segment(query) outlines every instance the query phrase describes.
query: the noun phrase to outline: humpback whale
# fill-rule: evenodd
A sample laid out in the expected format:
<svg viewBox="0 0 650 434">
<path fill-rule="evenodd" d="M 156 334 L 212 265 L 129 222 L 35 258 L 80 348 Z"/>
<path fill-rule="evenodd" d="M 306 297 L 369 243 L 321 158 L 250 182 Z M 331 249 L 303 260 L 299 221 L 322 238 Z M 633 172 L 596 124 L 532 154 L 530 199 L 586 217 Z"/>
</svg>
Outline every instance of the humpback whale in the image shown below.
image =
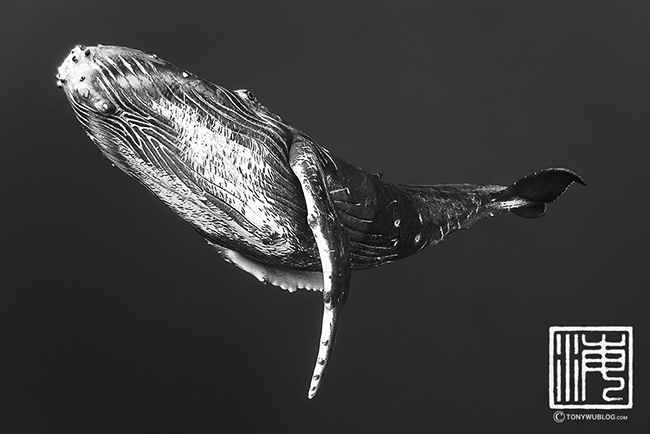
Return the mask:
<svg viewBox="0 0 650 434">
<path fill-rule="evenodd" d="M 113 164 L 142 184 L 189 224 L 226 260 L 261 280 L 289 291 L 304 289 L 322 292 L 323 308 L 317 358 L 308 389 L 309 399 L 316 394 L 332 351 L 341 314 L 349 290 L 351 272 L 393 262 L 440 242 L 447 234 L 471 226 L 484 219 L 509 212 L 528 219 L 543 216 L 547 206 L 575 182 L 585 185 L 583 179 L 571 170 L 560 168 L 543 169 L 524 177 L 509 186 L 478 184 L 405 185 L 384 181 L 380 174 L 367 172 L 334 155 L 262 104 L 248 89 L 230 90 L 205 80 L 153 54 L 125 47 L 76 45 L 58 69 L 57 86 L 62 88 L 87 136 Z"/>
</svg>

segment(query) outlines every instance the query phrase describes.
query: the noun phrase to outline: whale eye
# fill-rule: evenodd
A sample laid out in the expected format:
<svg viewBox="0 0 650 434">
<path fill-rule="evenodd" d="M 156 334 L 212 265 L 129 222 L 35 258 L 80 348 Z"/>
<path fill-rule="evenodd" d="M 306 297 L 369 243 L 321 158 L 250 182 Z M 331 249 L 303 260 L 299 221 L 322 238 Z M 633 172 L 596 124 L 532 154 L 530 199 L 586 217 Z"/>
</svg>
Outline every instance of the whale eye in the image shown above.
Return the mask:
<svg viewBox="0 0 650 434">
<path fill-rule="evenodd" d="M 253 93 L 252 92 L 247 90 L 245 93 L 246 93 L 246 97 L 252 102 L 257 102 L 257 100 Z"/>
</svg>

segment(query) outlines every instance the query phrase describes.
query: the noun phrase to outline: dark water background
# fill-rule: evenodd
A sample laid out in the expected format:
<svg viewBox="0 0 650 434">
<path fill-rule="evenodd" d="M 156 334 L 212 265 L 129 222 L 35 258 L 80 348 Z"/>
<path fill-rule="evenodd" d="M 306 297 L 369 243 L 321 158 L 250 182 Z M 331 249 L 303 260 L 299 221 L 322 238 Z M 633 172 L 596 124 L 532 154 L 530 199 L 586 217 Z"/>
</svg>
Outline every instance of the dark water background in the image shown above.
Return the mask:
<svg viewBox="0 0 650 434">
<path fill-rule="evenodd" d="M 644 432 L 648 425 L 649 268 L 648 259 L 648 150 L 650 135 L 650 2 L 586 1 L 352 2 L 336 1 L 51 1 L 5 0 L 0 3 L 0 146 L 0 264 L 1 286 L 0 433 L 121 433 L 574 432 Z M 250 88 L 261 101 L 335 153 L 368 170 L 384 172 L 387 180 L 414 183 L 484 182 L 505 184 L 543 167 L 569 167 L 583 176 L 590 187 L 574 186 L 537 221 L 506 215 L 448 237 L 442 244 L 399 263 L 356 274 L 334 355 L 320 393 L 313 402 L 305 398 L 320 328 L 321 296 L 306 291 L 292 294 L 264 285 L 220 259 L 190 227 L 141 187 L 112 166 L 86 138 L 54 79 L 56 69 L 75 43 L 127 45 L 152 52 L 226 88 Z M 625 422 L 552 422 L 547 393 L 548 327 L 554 325 L 632 325 L 635 333 L 635 405 Z"/>
</svg>

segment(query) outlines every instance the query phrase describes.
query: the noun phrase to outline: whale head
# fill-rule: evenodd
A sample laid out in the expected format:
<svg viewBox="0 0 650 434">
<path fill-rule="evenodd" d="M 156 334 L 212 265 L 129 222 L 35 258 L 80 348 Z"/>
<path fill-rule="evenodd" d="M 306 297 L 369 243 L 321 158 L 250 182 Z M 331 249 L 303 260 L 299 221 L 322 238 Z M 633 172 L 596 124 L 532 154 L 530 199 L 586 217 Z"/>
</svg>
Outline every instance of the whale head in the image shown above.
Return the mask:
<svg viewBox="0 0 650 434">
<path fill-rule="evenodd" d="M 164 94 L 166 86 L 187 75 L 172 64 L 142 51 L 123 47 L 97 45 L 93 47 L 78 44 L 72 49 L 58 69 L 57 77 L 57 86 L 65 91 L 67 97 L 77 114 L 101 116 L 114 114 L 118 110 L 138 109 L 148 101 Z"/>
</svg>

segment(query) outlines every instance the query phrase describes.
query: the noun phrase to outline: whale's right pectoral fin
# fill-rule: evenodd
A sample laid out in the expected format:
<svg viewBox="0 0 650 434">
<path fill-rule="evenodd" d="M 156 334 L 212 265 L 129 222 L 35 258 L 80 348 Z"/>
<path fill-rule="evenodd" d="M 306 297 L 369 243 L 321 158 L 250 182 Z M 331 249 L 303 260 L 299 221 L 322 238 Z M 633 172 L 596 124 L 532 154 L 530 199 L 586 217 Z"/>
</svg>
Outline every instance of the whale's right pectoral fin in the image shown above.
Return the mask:
<svg viewBox="0 0 650 434">
<path fill-rule="evenodd" d="M 344 303 L 349 288 L 350 274 L 350 258 L 348 237 L 329 196 L 323 171 L 323 164 L 316 145 L 304 137 L 297 137 L 291 146 L 289 158 L 291 167 L 301 186 L 307 209 L 307 219 L 317 245 L 321 262 L 323 281 L 323 312 L 321 334 L 316 364 L 312 376 L 308 394 L 311 400 L 317 392 L 333 346 L 341 309 Z"/>
</svg>

